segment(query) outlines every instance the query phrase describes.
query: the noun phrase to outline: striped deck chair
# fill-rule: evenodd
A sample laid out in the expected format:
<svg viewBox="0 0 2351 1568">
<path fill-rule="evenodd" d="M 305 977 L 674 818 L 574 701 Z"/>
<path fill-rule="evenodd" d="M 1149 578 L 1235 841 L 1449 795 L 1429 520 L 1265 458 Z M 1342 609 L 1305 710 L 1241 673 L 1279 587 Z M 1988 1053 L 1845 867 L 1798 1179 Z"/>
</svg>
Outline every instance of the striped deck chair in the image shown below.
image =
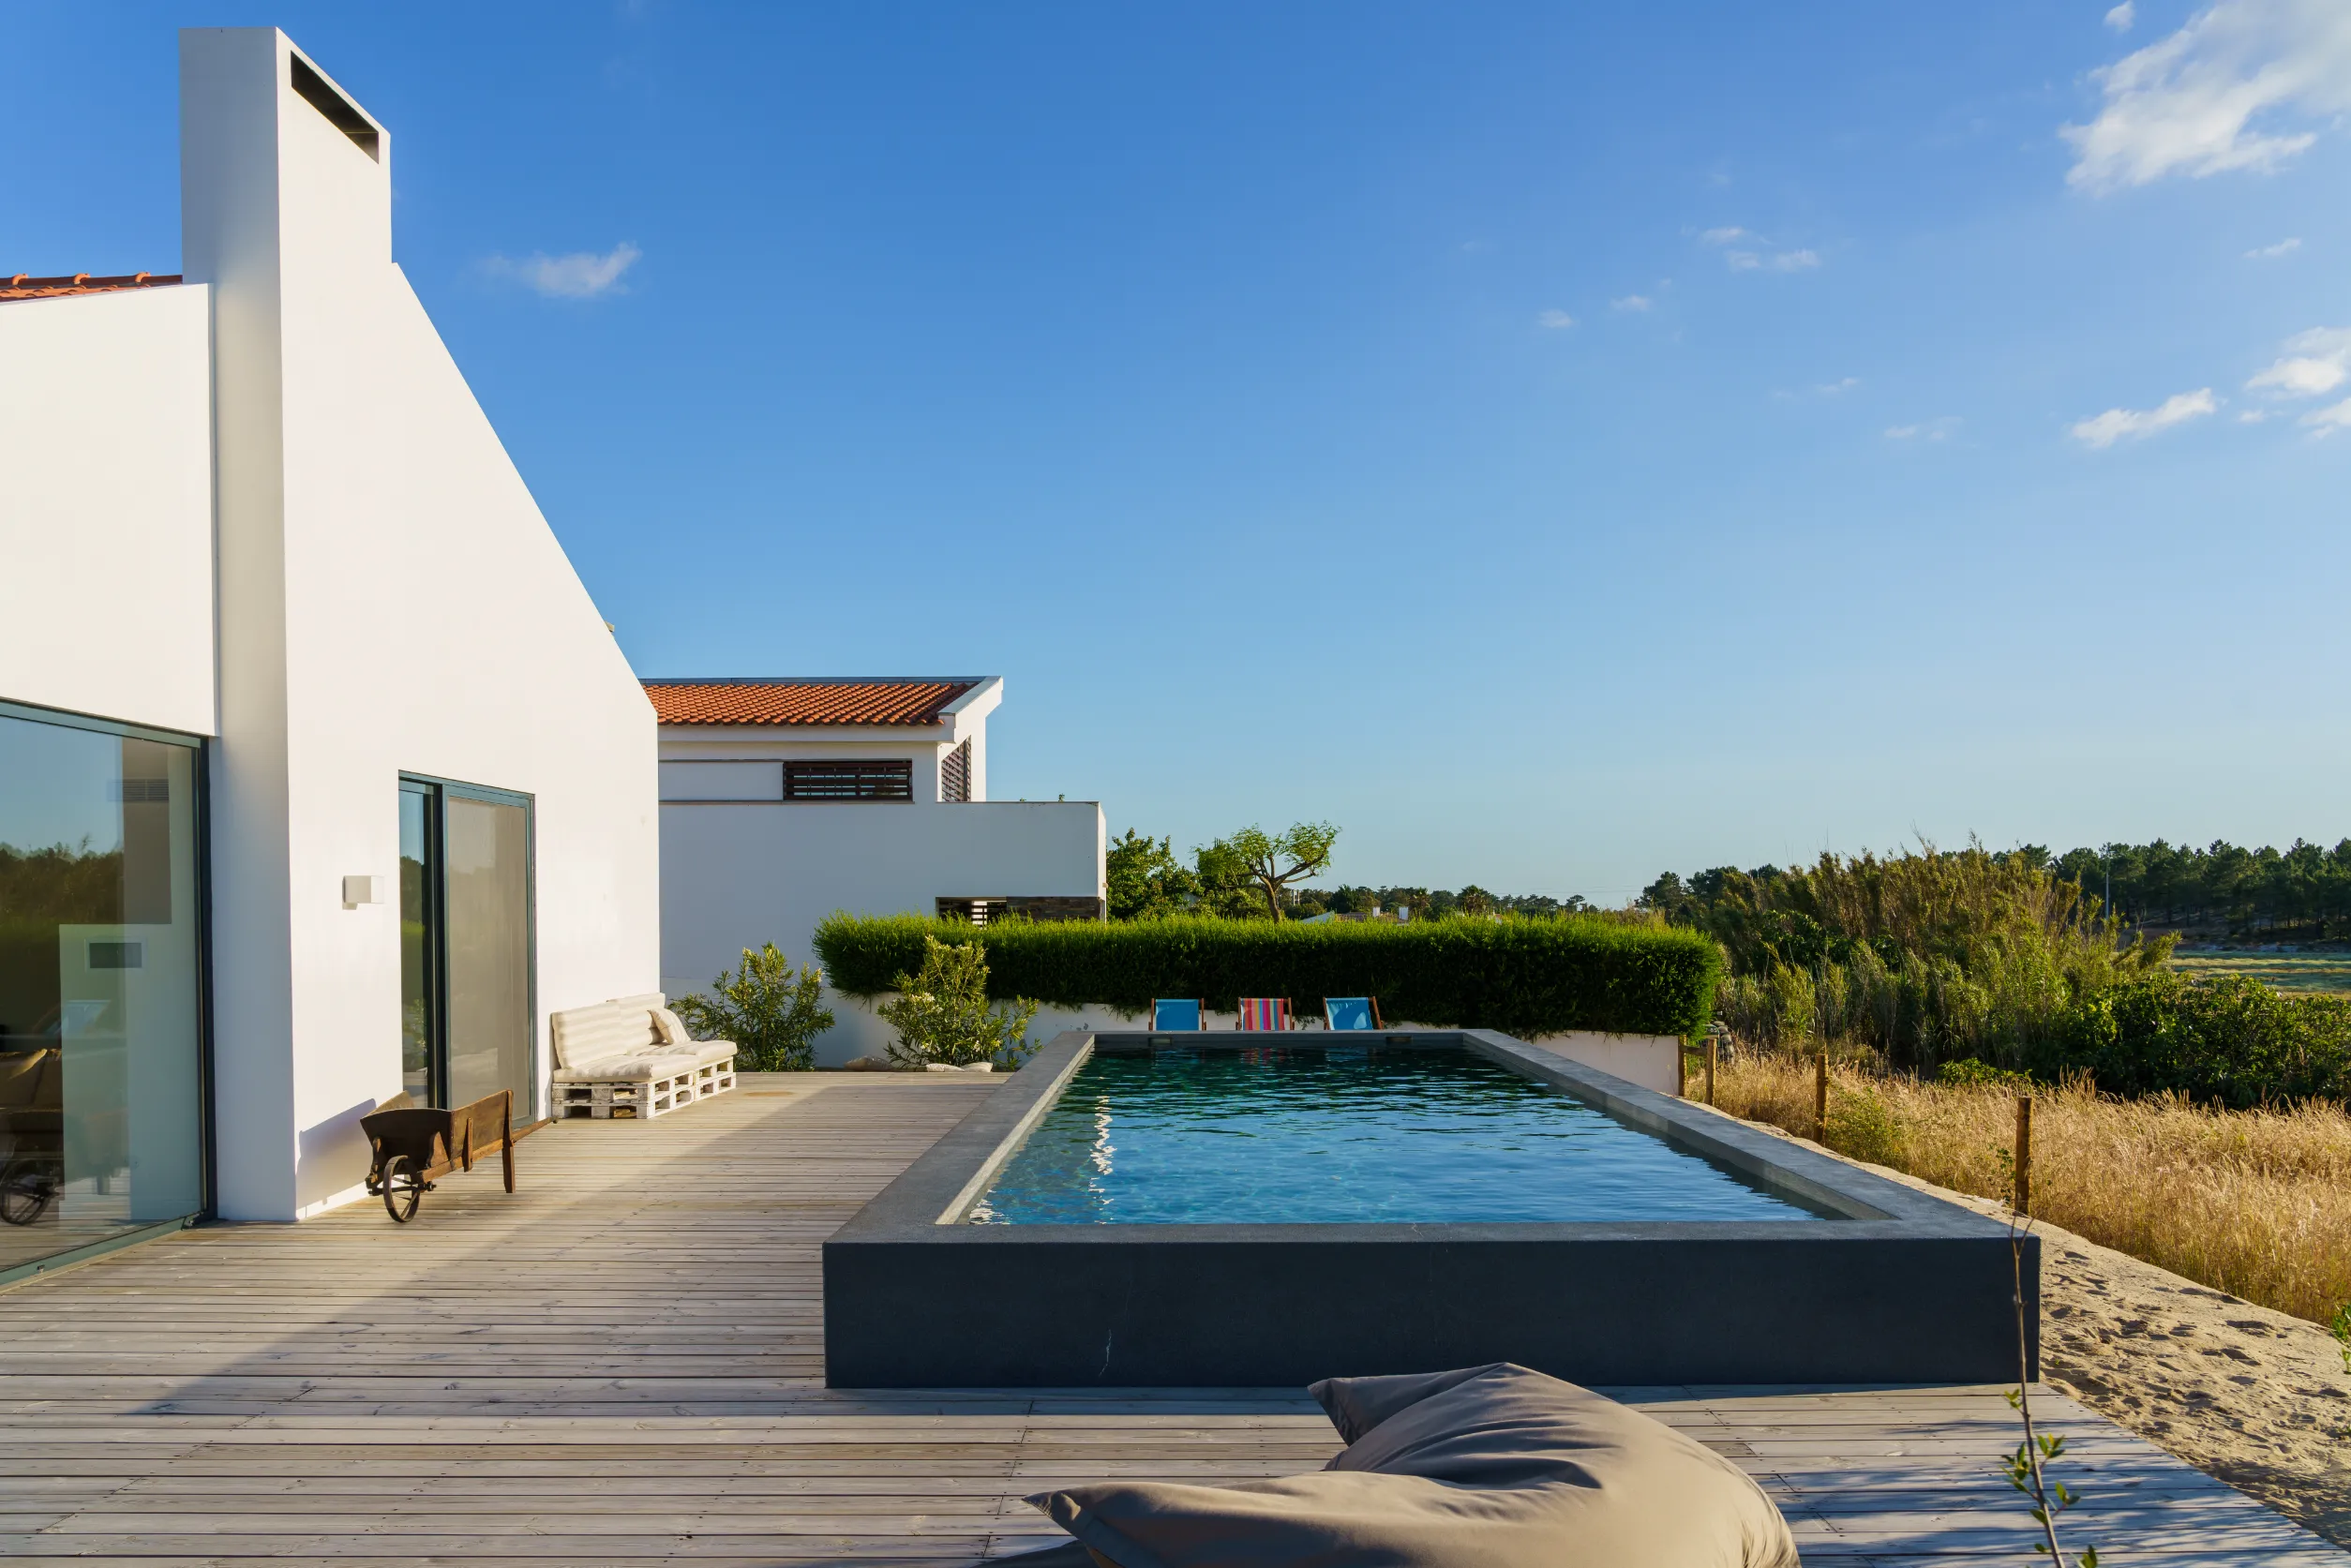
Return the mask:
<svg viewBox="0 0 2351 1568">
<path fill-rule="evenodd" d="M 1385 1027 L 1380 1018 L 1375 997 L 1351 997 L 1347 998 L 1325 998 L 1325 1015 L 1327 1025 L 1333 1031 L 1374 1031 Z"/>
<path fill-rule="evenodd" d="M 1205 1001 L 1195 999 L 1155 999 L 1152 1004 L 1150 1027 L 1154 1032 L 1199 1031 L 1204 1028 Z"/>
<path fill-rule="evenodd" d="M 1291 1027 L 1291 1008 L 1287 998 L 1244 998 L 1239 999 L 1239 1017 L 1235 1027 L 1244 1031 L 1271 1031 L 1285 1030 Z"/>
</svg>

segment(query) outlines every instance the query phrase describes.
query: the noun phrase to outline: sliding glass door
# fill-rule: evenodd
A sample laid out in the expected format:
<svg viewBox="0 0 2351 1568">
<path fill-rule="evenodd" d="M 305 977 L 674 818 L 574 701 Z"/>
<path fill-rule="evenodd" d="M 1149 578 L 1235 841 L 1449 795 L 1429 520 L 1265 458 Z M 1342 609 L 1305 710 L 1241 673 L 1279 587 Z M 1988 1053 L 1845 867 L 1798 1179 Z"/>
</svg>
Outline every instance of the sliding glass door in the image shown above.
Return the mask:
<svg viewBox="0 0 2351 1568">
<path fill-rule="evenodd" d="M 532 1120 L 537 1076 L 532 984 L 532 802 L 524 796 L 443 781 L 403 778 L 400 787 L 403 1074 L 408 1093 L 425 1104 L 460 1106 L 502 1088 L 512 1090 L 517 1120 Z"/>
<path fill-rule="evenodd" d="M 0 1271 L 198 1213 L 204 1205 L 201 884 L 198 831 L 202 757 L 197 742 L 87 720 L 0 709 Z"/>
</svg>

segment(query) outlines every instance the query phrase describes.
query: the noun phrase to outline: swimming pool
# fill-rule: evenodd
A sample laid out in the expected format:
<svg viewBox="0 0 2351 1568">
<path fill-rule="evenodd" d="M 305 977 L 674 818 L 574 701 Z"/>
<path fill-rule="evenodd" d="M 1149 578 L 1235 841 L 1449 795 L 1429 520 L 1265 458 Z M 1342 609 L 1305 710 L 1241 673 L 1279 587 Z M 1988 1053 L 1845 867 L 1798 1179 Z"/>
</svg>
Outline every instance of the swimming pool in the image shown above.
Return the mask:
<svg viewBox="0 0 2351 1568">
<path fill-rule="evenodd" d="M 1516 1362 L 1574 1381 L 1605 1385 L 1988 1381 L 2018 1375 L 2017 1277 L 2027 1296 L 2025 1358 L 2036 1355 L 2038 1241 L 1986 1217 L 1491 1030 L 1404 1030 L 1349 1044 L 1219 1033 L 1070 1032 L 1049 1042 L 822 1245 L 826 1381 L 847 1388 L 1291 1387 L 1326 1377 Z M 909 1092 L 879 1084 L 834 1092 Z"/>
<path fill-rule="evenodd" d="M 965 1219 L 973 1224 L 1424 1223 L 1649 1220 L 1807 1220 L 1820 1216 L 1491 1060 L 1458 1049 L 1385 1045 L 1227 1050 L 1097 1051 L 1078 1070 Z"/>
</svg>

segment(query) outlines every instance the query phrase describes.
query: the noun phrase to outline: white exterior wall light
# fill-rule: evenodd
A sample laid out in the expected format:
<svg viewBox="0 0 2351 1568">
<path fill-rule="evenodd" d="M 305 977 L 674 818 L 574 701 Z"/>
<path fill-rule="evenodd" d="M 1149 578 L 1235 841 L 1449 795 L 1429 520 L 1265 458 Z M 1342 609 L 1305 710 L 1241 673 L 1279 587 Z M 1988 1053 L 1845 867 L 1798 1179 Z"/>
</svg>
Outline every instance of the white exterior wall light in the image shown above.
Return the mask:
<svg viewBox="0 0 2351 1568">
<path fill-rule="evenodd" d="M 365 904 L 378 904 L 385 902 L 385 877 L 379 875 L 347 875 L 342 878 L 342 900 L 345 908 L 353 909 Z"/>
</svg>

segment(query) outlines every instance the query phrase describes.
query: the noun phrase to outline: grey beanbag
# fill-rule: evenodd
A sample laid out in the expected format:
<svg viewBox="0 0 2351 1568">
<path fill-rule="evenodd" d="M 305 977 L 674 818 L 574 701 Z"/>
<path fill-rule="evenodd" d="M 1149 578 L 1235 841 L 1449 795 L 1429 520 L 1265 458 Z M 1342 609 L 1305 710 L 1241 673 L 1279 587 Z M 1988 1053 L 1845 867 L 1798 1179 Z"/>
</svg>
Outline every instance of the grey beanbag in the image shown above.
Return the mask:
<svg viewBox="0 0 2351 1568">
<path fill-rule="evenodd" d="M 1220 1486 L 1115 1482 L 1029 1497 L 1101 1562 L 1119 1568 L 1795 1568 L 1798 1554 L 1780 1513 L 1747 1474 L 1689 1437 L 1590 1391 L 1512 1364 L 1434 1374 L 1328 1380 L 1310 1388 L 1349 1444 L 1321 1473 Z"/>
</svg>

